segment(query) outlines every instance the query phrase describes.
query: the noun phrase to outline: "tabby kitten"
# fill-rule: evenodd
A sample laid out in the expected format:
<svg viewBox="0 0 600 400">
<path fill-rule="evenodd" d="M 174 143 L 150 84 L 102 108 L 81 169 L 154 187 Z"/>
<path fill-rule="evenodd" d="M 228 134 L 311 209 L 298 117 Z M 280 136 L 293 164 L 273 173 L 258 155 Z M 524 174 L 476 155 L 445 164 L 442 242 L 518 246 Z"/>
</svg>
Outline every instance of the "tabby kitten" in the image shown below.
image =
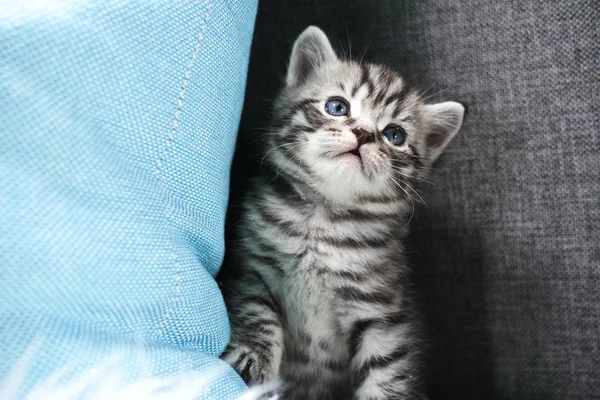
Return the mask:
<svg viewBox="0 0 600 400">
<path fill-rule="evenodd" d="M 280 399 L 405 399 L 417 396 L 415 388 L 419 346 L 407 301 L 404 275 L 406 268 L 403 242 L 413 210 L 412 196 L 418 196 L 411 185 L 424 178 L 433 162 L 460 128 L 464 113 L 463 105 L 454 102 L 426 105 L 416 92 L 407 87 L 401 76 L 384 66 L 340 60 L 336 55 L 326 35 L 317 27 L 308 27 L 294 43 L 285 85 L 274 105 L 273 125 L 268 135 L 263 175 L 255 180 L 244 204 L 245 211 L 240 232 L 241 243 L 235 256 L 236 279 L 226 284 L 226 299 L 232 326 L 231 342 L 223 357 L 249 383 L 259 383 L 281 378 Z"/>
</svg>

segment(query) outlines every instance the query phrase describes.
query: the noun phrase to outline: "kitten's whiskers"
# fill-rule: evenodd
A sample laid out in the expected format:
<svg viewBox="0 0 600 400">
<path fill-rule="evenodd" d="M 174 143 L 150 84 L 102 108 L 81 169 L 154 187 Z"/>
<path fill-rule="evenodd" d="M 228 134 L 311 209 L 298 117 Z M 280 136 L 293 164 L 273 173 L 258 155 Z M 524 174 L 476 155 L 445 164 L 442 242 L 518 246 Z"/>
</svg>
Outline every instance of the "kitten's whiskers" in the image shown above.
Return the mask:
<svg viewBox="0 0 600 400">
<path fill-rule="evenodd" d="M 291 162 L 296 158 L 298 157 L 298 153 L 292 157 L 287 159 L 289 160 L 284 164 L 284 165 L 279 168 L 275 176 L 271 179 L 270 183 L 274 181 L 284 170 L 290 162 Z M 298 144 L 293 145 L 284 153 L 282 157 L 286 159 L 286 155 L 292 150 L 301 145 L 301 143 L 296 143 Z"/>
<path fill-rule="evenodd" d="M 366 47 L 361 56 L 359 61 L 359 65 L 362 65 L 363 59 L 371 43 L 368 43 Z"/>
<path fill-rule="evenodd" d="M 352 51 L 351 53 L 352 46 L 351 48 L 352 44 L 349 34 L 348 30 L 346 27 L 347 41 L 348 39 L 349 53 L 349 58 L 351 61 L 352 57 Z"/>
<path fill-rule="evenodd" d="M 392 174 L 387 174 L 387 177 L 399 188 L 406 194 L 411 203 L 412 207 L 412 212 L 410 217 L 406 225 L 410 224 L 411 221 L 414 215 L 415 209 L 415 205 L 412 197 L 409 192 L 406 191 L 398 181 L 394 178 Z"/>
<path fill-rule="evenodd" d="M 450 89 L 448 88 L 438 91 L 420 100 L 424 102 L 429 99 L 440 94 Z"/>
<path fill-rule="evenodd" d="M 392 165 L 391 167 L 394 171 L 403 176 L 407 178 L 416 180 L 416 181 L 432 184 L 432 182 L 426 179 L 418 177 L 419 176 L 412 176 L 405 173 L 398 167 L 396 167 Z"/>
<path fill-rule="evenodd" d="M 427 207 L 427 205 L 426 203 L 419 193 L 407 182 L 403 180 L 398 178 L 398 180 L 396 181 L 397 180 L 392 177 L 392 179 L 393 179 L 397 182 L 398 181 L 405 185 L 408 188 L 414 192 L 420 200 L 421 203 Z M 394 168 L 393 166 L 392 168 Z M 399 172 L 398 170 L 397 172 Z"/>
<path fill-rule="evenodd" d="M 266 152 L 265 153 L 261 160 L 260 166 L 262 167 L 267 156 L 274 151 L 282 147 L 290 145 L 288 143 L 284 143 L 284 144 L 277 146 L 276 146 L 272 148 Z M 298 143 L 290 148 L 284 155 L 295 147 L 299 145 L 301 143 Z"/>
</svg>

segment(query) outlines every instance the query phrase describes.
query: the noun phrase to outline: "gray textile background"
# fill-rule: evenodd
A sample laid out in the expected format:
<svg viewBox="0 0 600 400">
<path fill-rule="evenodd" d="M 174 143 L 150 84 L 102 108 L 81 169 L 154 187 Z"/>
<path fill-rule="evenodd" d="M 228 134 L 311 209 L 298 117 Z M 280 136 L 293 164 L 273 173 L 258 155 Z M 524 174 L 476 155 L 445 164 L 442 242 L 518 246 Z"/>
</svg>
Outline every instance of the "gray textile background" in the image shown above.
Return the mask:
<svg viewBox="0 0 600 400">
<path fill-rule="evenodd" d="M 427 385 L 431 399 L 600 399 L 600 4 L 597 0 L 537 1 L 502 0 L 386 1 L 263 0 L 260 6 L 253 47 L 245 109 L 233 173 L 232 203 L 236 203 L 250 169 L 256 165 L 255 129 L 263 126 L 269 102 L 283 76 L 293 40 L 309 23 L 320 26 L 348 52 L 348 37 L 352 42 L 352 55 L 358 58 L 366 48 L 365 60 L 387 63 L 403 72 L 416 84 L 438 94 L 432 98 L 458 100 L 469 106 L 465 127 L 438 162 L 432 185 L 425 188 L 428 207 L 419 209 L 413 223 L 411 243 L 416 290 L 427 324 L 430 355 Z M 236 210 L 233 206 L 229 222 L 234 223 Z"/>
</svg>

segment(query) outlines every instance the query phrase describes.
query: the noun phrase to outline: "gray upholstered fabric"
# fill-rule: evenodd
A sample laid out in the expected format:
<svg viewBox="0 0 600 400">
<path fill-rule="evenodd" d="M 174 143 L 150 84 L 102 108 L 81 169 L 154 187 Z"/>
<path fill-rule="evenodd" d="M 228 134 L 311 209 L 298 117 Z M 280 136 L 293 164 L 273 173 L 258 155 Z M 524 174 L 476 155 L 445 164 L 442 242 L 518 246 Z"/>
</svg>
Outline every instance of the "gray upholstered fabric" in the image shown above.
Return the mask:
<svg viewBox="0 0 600 400">
<path fill-rule="evenodd" d="M 433 99 L 457 99 L 470 107 L 463 130 L 440 159 L 425 198 L 429 207 L 419 209 L 413 223 L 412 252 L 417 296 L 424 311 L 431 351 L 427 384 L 432 399 L 600 399 L 600 23 L 599 0 L 533 1 L 505 0 L 441 0 L 331 1 L 263 0 L 259 10 L 246 103 L 233 180 L 235 201 L 256 149 L 254 128 L 260 127 L 267 116 L 267 107 L 283 73 L 293 38 L 309 24 L 319 25 L 348 52 L 348 37 L 352 42 L 352 56 L 359 57 L 366 48 L 365 60 L 384 62 L 404 72 L 417 84 L 429 88 Z"/>
</svg>

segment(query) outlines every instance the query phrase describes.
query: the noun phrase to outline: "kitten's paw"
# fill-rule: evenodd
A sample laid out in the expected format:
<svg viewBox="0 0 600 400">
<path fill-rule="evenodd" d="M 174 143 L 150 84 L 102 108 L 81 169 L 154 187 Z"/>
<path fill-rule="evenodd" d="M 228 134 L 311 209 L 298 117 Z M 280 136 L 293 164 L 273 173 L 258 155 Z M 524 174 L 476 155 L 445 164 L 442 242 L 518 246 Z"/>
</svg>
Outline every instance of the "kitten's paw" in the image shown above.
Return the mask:
<svg viewBox="0 0 600 400">
<path fill-rule="evenodd" d="M 266 357 L 260 355 L 248 346 L 240 344 L 230 344 L 220 358 L 226 362 L 234 368 L 246 383 L 261 383 L 269 381 L 274 378 L 272 370 L 269 361 Z"/>
</svg>

